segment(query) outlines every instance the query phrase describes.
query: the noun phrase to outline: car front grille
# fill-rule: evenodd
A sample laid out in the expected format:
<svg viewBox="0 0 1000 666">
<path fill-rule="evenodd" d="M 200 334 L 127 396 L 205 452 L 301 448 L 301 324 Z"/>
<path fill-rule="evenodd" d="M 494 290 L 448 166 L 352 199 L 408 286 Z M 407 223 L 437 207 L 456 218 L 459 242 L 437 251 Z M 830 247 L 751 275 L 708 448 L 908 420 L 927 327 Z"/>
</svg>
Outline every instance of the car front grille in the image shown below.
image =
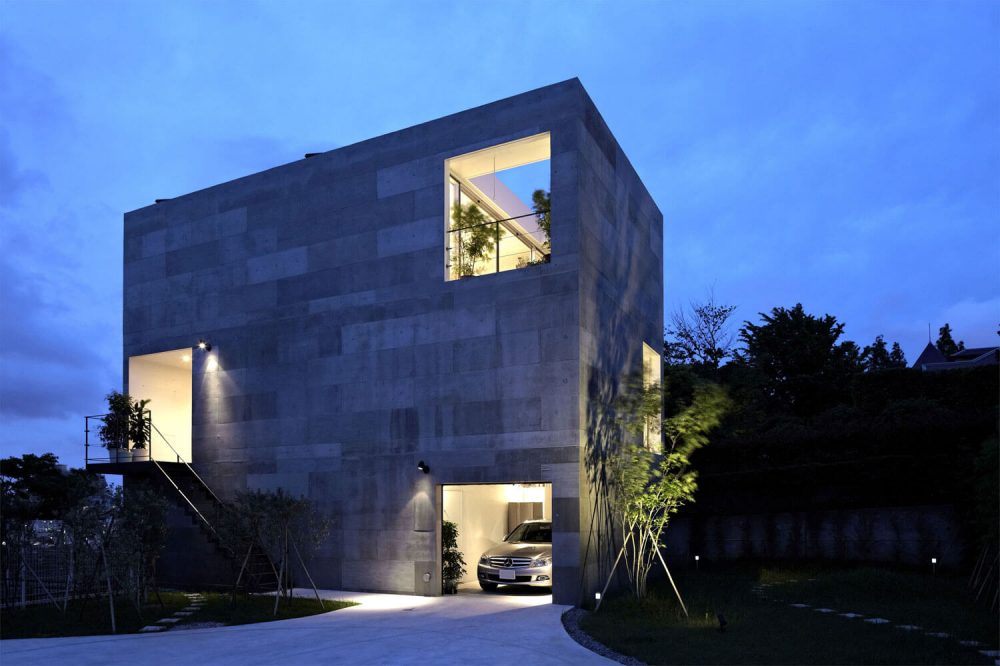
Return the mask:
<svg viewBox="0 0 1000 666">
<path fill-rule="evenodd" d="M 519 557 L 490 557 L 489 560 L 490 566 L 500 568 L 517 568 L 530 567 L 533 558 Z"/>
<path fill-rule="evenodd" d="M 487 574 L 486 579 L 491 582 L 504 583 L 523 583 L 532 581 L 532 575 L 519 575 L 515 576 L 514 580 L 506 579 L 502 579 L 496 574 Z"/>
</svg>

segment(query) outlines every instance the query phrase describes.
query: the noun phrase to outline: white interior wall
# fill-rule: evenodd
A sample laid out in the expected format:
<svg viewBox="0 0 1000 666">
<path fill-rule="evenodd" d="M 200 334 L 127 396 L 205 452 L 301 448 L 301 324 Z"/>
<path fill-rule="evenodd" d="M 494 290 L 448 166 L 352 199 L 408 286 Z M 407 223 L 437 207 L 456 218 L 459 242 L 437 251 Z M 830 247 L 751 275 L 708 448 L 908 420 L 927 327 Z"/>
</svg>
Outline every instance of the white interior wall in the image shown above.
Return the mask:
<svg viewBox="0 0 1000 666">
<path fill-rule="evenodd" d="M 192 350 L 188 348 L 153 354 L 130 357 L 128 391 L 134 399 L 150 399 L 147 409 L 152 413 L 152 422 L 181 457 L 187 462 L 192 462 L 192 379 L 191 356 Z M 176 461 L 176 456 L 154 431 L 151 452 L 154 459 L 166 461 Z"/>
<path fill-rule="evenodd" d="M 551 521 L 552 509 L 551 484 L 526 488 L 516 484 L 484 484 L 480 485 L 452 485 L 443 487 L 443 519 L 457 523 L 459 532 L 458 546 L 466 562 L 466 575 L 461 582 L 477 582 L 476 566 L 482 553 L 500 543 L 507 534 L 507 519 L 508 503 L 526 501 L 543 502 L 543 517 Z"/>
</svg>

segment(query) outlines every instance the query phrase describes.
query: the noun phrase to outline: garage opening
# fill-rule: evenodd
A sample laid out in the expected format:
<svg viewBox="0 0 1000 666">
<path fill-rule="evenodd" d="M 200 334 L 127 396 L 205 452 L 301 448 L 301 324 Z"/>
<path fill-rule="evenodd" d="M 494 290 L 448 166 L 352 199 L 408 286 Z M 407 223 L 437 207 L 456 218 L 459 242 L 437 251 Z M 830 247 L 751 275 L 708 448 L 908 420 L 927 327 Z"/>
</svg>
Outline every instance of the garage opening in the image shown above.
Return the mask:
<svg viewBox="0 0 1000 666">
<path fill-rule="evenodd" d="M 551 483 L 528 483 L 443 485 L 442 520 L 455 523 L 458 533 L 458 548 L 466 563 L 466 572 L 457 585 L 460 593 L 516 594 L 538 596 L 551 594 L 552 576 L 552 490 Z"/>
</svg>

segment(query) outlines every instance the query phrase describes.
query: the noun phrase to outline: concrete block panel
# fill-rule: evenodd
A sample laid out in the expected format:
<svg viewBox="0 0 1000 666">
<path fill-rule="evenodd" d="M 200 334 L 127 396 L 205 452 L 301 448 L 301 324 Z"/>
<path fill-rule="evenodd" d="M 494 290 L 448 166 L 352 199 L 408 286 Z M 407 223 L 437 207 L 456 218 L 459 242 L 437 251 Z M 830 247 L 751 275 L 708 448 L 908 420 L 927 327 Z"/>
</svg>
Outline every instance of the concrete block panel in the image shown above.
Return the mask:
<svg viewBox="0 0 1000 666">
<path fill-rule="evenodd" d="M 299 247 L 252 258 L 247 261 L 247 284 L 254 284 L 302 274 L 306 272 L 308 264 L 307 259 L 308 255 L 307 248 Z"/>
<path fill-rule="evenodd" d="M 378 233 L 378 257 L 384 257 L 431 248 L 443 247 L 443 239 L 441 231 L 442 219 L 438 216 L 434 216 L 407 223 L 380 229 Z"/>
<path fill-rule="evenodd" d="M 403 163 L 379 169 L 377 173 L 377 197 L 381 199 L 407 192 L 411 192 L 437 185 L 443 180 L 444 160 L 442 156 L 434 155 L 427 157 L 423 157 Z"/>
</svg>

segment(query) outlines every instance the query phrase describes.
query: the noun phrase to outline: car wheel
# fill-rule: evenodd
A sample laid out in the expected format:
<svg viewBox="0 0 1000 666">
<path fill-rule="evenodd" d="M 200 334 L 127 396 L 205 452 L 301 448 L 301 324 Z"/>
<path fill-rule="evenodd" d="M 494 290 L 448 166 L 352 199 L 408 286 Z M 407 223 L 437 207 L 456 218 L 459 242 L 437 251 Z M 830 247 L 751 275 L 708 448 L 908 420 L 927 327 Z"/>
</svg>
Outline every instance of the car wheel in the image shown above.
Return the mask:
<svg viewBox="0 0 1000 666">
<path fill-rule="evenodd" d="M 482 590 L 488 592 L 492 592 L 496 590 L 499 584 L 494 583 L 479 581 L 479 584 Z"/>
</svg>

